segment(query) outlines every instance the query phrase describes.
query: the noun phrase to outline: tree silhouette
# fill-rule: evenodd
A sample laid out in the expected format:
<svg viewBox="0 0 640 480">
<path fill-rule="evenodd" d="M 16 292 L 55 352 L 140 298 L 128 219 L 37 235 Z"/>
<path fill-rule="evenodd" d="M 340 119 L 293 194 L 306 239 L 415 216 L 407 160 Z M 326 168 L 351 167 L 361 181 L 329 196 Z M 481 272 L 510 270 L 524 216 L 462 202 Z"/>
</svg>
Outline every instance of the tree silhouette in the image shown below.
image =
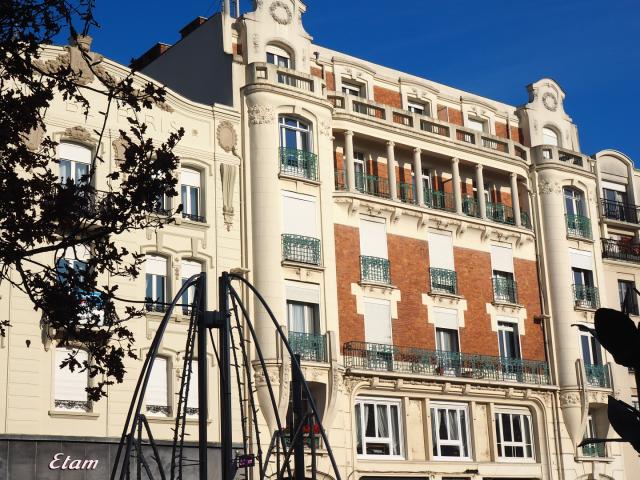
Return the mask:
<svg viewBox="0 0 640 480">
<path fill-rule="evenodd" d="M 100 56 L 90 51 L 90 30 L 96 26 L 93 0 L 6 0 L 0 4 L 0 192 L 0 281 L 24 292 L 40 314 L 43 336 L 73 350 L 60 366 L 65 368 L 87 370 L 95 379 L 87 390 L 91 401 L 105 396 L 105 386 L 123 380 L 125 356 L 134 357 L 134 337 L 127 322 L 142 314 L 138 304 L 130 301 L 123 314 L 116 311 L 117 287 L 107 285 L 107 277 L 136 278 L 143 258 L 118 244 L 118 235 L 134 230 L 160 228 L 172 221 L 171 212 L 158 211 L 158 198 L 176 196 L 178 158 L 172 151 L 183 135 L 182 128 L 170 133 L 163 143 L 156 144 L 146 136 L 147 127 L 140 118 L 141 111 L 157 107 L 164 108 L 165 90 L 128 72 L 118 76 L 107 71 Z M 94 143 L 92 159 L 85 172 L 73 181 L 60 178 L 60 163 L 56 154 L 57 144 L 47 132 L 47 110 L 53 103 L 62 101 L 76 103 L 85 116 L 91 113 L 99 119 L 102 127 L 87 133 Z M 128 128 L 120 131 L 121 158 L 100 182 L 109 186 L 105 192 L 95 189 L 97 171 L 109 170 L 100 154 L 108 119 L 117 109 L 129 111 Z M 52 59 L 49 44 L 67 34 L 72 44 Z M 10 320 L 0 318 L 0 335 L 6 335 Z M 89 361 L 77 360 L 78 347 L 87 350 Z"/>
</svg>

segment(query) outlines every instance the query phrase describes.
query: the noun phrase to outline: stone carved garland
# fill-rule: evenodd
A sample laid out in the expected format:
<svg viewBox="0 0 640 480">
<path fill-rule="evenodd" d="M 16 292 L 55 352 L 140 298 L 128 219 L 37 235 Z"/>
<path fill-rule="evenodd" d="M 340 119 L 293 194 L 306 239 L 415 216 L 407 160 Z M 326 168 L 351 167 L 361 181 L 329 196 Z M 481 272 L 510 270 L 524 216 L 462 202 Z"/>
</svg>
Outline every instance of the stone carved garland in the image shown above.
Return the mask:
<svg viewBox="0 0 640 480">
<path fill-rule="evenodd" d="M 542 98 L 542 102 L 546 109 L 550 111 L 554 112 L 557 110 L 558 106 L 558 101 L 556 97 L 551 93 L 547 92 L 543 94 Z"/>
<path fill-rule="evenodd" d="M 123 162 L 125 159 L 125 154 L 128 142 L 121 137 L 119 137 L 112 142 L 114 158 L 116 162 Z"/>
<path fill-rule="evenodd" d="M 232 123 L 228 121 L 223 121 L 218 125 L 216 133 L 217 139 L 219 145 L 224 151 L 228 153 L 234 151 L 236 147 L 237 141 L 237 134 L 234 128 Z"/>
<path fill-rule="evenodd" d="M 254 105 L 248 109 L 249 121 L 250 125 L 271 124 L 274 120 L 274 111 L 273 106 L 269 105 Z"/>
<path fill-rule="evenodd" d="M 569 392 L 567 393 L 562 393 L 560 396 L 560 403 L 561 407 L 580 406 L 581 402 L 579 393 L 575 392 Z"/>
<path fill-rule="evenodd" d="M 277 0 L 272 3 L 269 9 L 271 15 L 274 21 L 282 25 L 287 25 L 291 23 L 292 19 L 292 13 L 290 7 L 281 0 Z"/>
<path fill-rule="evenodd" d="M 76 126 L 68 128 L 64 131 L 63 137 L 66 139 L 74 140 L 85 143 L 94 144 L 96 143 L 91 134 L 87 129 L 81 126 Z"/>
<path fill-rule="evenodd" d="M 562 194 L 562 186 L 557 182 L 551 182 L 547 180 L 540 180 L 538 187 L 538 192 L 540 195 L 557 194 Z"/>
</svg>

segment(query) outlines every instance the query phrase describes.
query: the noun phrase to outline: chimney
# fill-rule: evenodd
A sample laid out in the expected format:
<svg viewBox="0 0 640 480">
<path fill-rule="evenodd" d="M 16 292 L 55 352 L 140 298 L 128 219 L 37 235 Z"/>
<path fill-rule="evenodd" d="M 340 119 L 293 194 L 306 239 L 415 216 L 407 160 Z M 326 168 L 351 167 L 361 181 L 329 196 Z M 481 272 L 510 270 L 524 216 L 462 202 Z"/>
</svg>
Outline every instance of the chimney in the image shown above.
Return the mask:
<svg viewBox="0 0 640 480">
<path fill-rule="evenodd" d="M 195 30 L 201 25 L 205 23 L 209 19 L 205 17 L 200 16 L 197 17 L 179 31 L 182 39 L 183 39 Z"/>
<path fill-rule="evenodd" d="M 141 56 L 137 58 L 132 60 L 130 64 L 130 68 L 137 71 L 141 70 L 150 64 L 163 54 L 167 50 L 172 46 L 161 42 L 157 43 Z"/>
</svg>

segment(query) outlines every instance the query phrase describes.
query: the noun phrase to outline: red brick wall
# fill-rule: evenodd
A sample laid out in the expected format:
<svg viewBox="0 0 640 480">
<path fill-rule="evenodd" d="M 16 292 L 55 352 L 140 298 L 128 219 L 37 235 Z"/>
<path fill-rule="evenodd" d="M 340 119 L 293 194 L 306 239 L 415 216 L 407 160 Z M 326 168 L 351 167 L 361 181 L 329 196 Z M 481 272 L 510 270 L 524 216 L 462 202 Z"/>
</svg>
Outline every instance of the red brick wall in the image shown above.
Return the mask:
<svg viewBox="0 0 640 480">
<path fill-rule="evenodd" d="M 503 138 L 509 138 L 507 125 L 508 124 L 499 122 L 495 122 L 495 135 Z"/>
<path fill-rule="evenodd" d="M 336 151 L 335 154 L 334 162 L 334 166 L 336 170 L 344 170 L 345 168 L 345 164 L 344 155 L 342 152 Z"/>
<path fill-rule="evenodd" d="M 385 87 L 375 86 L 375 84 L 373 89 L 374 93 L 374 100 L 379 103 L 383 104 L 388 105 L 395 108 L 402 108 L 401 96 L 399 92 L 384 88 Z"/>
<path fill-rule="evenodd" d="M 463 119 L 461 111 L 454 108 L 438 105 L 437 108 L 437 117 L 439 120 L 448 122 L 456 125 L 463 126 Z"/>
<path fill-rule="evenodd" d="M 511 127 L 511 139 L 512 139 L 516 142 L 521 143 L 519 144 L 524 144 L 524 137 L 522 129 L 517 127 Z"/>
<path fill-rule="evenodd" d="M 517 284 L 519 303 L 523 304 L 527 311 L 528 316 L 525 322 L 525 335 L 521 337 L 522 354 L 524 359 L 539 360 L 545 360 L 544 339 L 542 325 L 536 323 L 533 318 L 541 314 L 541 310 L 536 262 L 532 261 L 514 258 L 515 277 Z"/>
<path fill-rule="evenodd" d="M 360 271 L 359 258 L 360 254 L 359 243 L 359 232 L 358 228 L 335 224 L 334 229 L 336 248 L 336 266 L 340 340 L 342 344 L 351 341 L 364 341 L 364 316 L 357 314 L 356 298 L 351 292 L 351 284 L 360 282 Z"/>
<path fill-rule="evenodd" d="M 233 42 L 232 47 L 233 55 L 243 55 L 243 51 L 242 44 L 234 43 Z"/>
<path fill-rule="evenodd" d="M 502 203 L 506 205 L 511 207 L 512 205 L 512 197 L 510 191 L 504 190 L 499 190 L 499 189 L 495 192 L 497 193 L 497 197 L 496 201 L 499 203 Z"/>
<path fill-rule="evenodd" d="M 315 67 L 312 66 L 310 69 L 310 74 L 316 77 L 321 78 L 323 77 L 322 70 L 322 69 Z"/>
<path fill-rule="evenodd" d="M 328 91 L 335 91 L 336 89 L 335 74 L 330 72 L 326 72 L 325 76 L 327 88 Z"/>
</svg>

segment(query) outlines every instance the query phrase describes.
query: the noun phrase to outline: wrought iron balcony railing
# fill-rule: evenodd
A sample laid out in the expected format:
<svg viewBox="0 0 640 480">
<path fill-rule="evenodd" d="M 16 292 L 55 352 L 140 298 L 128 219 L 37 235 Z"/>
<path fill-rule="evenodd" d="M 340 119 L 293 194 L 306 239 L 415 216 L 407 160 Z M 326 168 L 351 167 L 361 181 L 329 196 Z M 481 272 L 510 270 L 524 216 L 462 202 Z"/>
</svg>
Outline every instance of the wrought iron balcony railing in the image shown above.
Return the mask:
<svg viewBox="0 0 640 480">
<path fill-rule="evenodd" d="M 431 291 L 435 293 L 446 293 L 456 295 L 457 293 L 457 275 L 455 271 L 438 268 L 430 268 Z"/>
<path fill-rule="evenodd" d="M 335 189 L 338 191 L 344 191 L 348 188 L 345 170 L 335 170 Z"/>
<path fill-rule="evenodd" d="M 599 292 L 597 287 L 579 284 L 574 284 L 573 287 L 575 305 L 582 308 L 595 309 L 599 308 L 600 304 L 599 296 Z"/>
<path fill-rule="evenodd" d="M 639 218 L 638 211 L 640 207 L 631 204 L 620 202 L 603 199 L 601 202 L 602 208 L 602 213 L 605 218 L 627 222 L 636 224 L 640 223 Z"/>
<path fill-rule="evenodd" d="M 382 198 L 390 198 L 389 182 L 387 178 L 381 177 L 374 175 L 366 175 L 356 171 L 355 178 L 355 186 L 358 191 Z"/>
<path fill-rule="evenodd" d="M 547 362 L 503 357 L 498 357 L 441 351 L 431 351 L 419 348 L 361 342 L 349 342 L 344 345 L 343 351 L 346 368 L 424 375 L 457 377 L 488 380 L 493 381 L 508 381 L 533 384 L 546 385 L 550 384 L 549 368 Z"/>
<path fill-rule="evenodd" d="M 326 336 L 321 334 L 311 334 L 307 333 L 290 331 L 288 335 L 288 339 L 291 347 L 295 354 L 299 354 L 303 360 L 318 362 L 326 362 Z"/>
<path fill-rule="evenodd" d="M 493 221 L 506 224 L 513 225 L 515 224 L 515 220 L 512 207 L 501 203 L 486 202 L 486 210 L 487 218 Z"/>
<path fill-rule="evenodd" d="M 455 201 L 452 193 L 440 191 L 432 190 L 434 189 L 424 188 L 424 196 L 425 204 L 429 207 L 442 210 L 451 211 L 455 211 Z"/>
<path fill-rule="evenodd" d="M 317 155 L 308 151 L 282 147 L 280 149 L 280 170 L 282 174 L 318 181 L 318 168 Z"/>
<path fill-rule="evenodd" d="M 494 301 L 498 303 L 505 303 L 516 304 L 518 300 L 517 285 L 513 279 L 498 277 L 493 277 L 493 285 Z"/>
<path fill-rule="evenodd" d="M 391 285 L 390 272 L 390 263 L 388 259 L 368 256 L 360 256 L 361 270 L 361 280 L 364 282 L 370 282 Z"/>
<path fill-rule="evenodd" d="M 150 301 L 149 299 L 145 299 L 147 303 L 145 304 L 145 308 L 147 312 L 153 312 L 162 313 L 166 312 L 168 307 L 164 300 Z"/>
<path fill-rule="evenodd" d="M 609 372 L 609 369 L 607 365 L 603 365 L 585 364 L 584 366 L 586 375 L 587 383 L 591 386 L 599 388 L 611 388 L 611 380 Z"/>
<path fill-rule="evenodd" d="M 416 198 L 414 186 L 412 183 L 403 183 L 401 182 L 397 184 L 397 190 L 399 199 L 403 202 L 413 204 L 417 203 Z"/>
<path fill-rule="evenodd" d="M 590 444 L 582 446 L 582 455 L 586 457 L 596 457 L 598 458 L 605 457 L 606 453 L 605 443 L 599 443 L 597 444 Z"/>
<path fill-rule="evenodd" d="M 475 217 L 480 217 L 480 212 L 478 203 L 475 198 L 470 196 L 466 196 L 462 198 L 462 210 L 465 215 Z"/>
<path fill-rule="evenodd" d="M 291 261 L 315 265 L 320 265 L 321 255 L 321 244 L 319 239 L 315 238 L 291 234 L 282 234 L 282 250 L 283 260 Z"/>
<path fill-rule="evenodd" d="M 205 223 L 205 217 L 196 213 L 188 213 L 183 211 L 182 213 L 182 217 L 191 221 L 201 223 Z"/>
<path fill-rule="evenodd" d="M 592 238 L 591 224 L 590 219 L 582 215 L 566 214 L 566 219 L 567 231 L 569 235 L 576 237 L 588 239 Z"/>
<path fill-rule="evenodd" d="M 603 245 L 603 257 L 613 259 L 632 262 L 636 263 L 640 263 L 640 244 L 636 244 L 628 242 L 623 242 L 618 240 L 606 239 L 602 239 Z"/>
</svg>

